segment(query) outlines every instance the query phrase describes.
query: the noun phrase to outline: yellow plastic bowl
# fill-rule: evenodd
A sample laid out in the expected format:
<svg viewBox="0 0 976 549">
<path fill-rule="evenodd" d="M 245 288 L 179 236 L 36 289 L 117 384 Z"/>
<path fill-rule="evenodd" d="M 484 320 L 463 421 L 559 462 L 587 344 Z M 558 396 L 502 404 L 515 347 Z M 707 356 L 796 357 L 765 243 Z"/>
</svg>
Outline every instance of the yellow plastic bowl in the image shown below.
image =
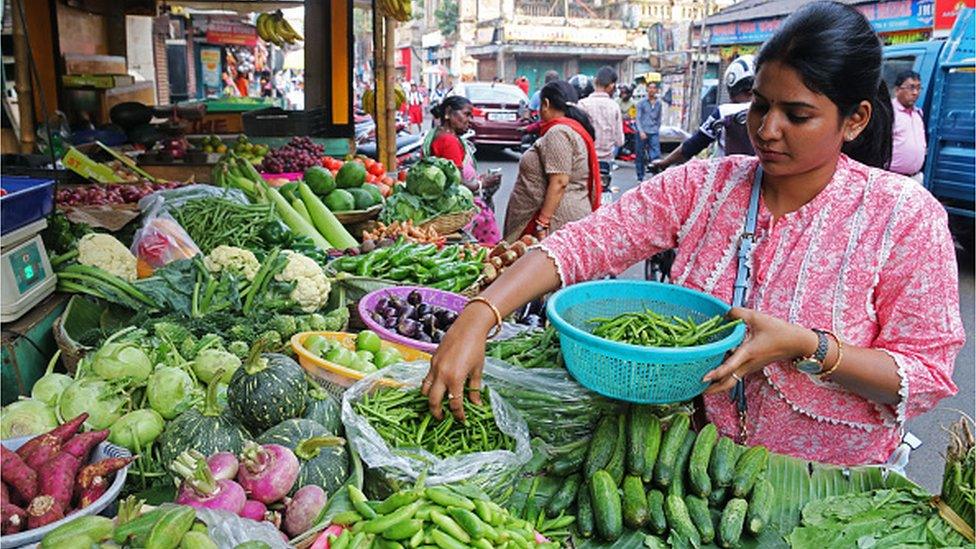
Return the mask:
<svg viewBox="0 0 976 549">
<path fill-rule="evenodd" d="M 297 356 L 301 366 L 314 376 L 323 377 L 334 384 L 347 388 L 351 386 L 357 381 L 363 379 L 368 374 L 316 357 L 304 347 L 304 340 L 313 335 L 318 335 L 338 342 L 347 348 L 354 351 L 357 334 L 342 332 L 312 331 L 297 333 L 291 337 L 291 345 Z M 393 348 L 399 351 L 405 361 L 431 360 L 430 354 L 402 345 L 382 340 L 381 348 Z M 400 385 L 392 380 L 388 380 L 391 385 Z"/>
</svg>

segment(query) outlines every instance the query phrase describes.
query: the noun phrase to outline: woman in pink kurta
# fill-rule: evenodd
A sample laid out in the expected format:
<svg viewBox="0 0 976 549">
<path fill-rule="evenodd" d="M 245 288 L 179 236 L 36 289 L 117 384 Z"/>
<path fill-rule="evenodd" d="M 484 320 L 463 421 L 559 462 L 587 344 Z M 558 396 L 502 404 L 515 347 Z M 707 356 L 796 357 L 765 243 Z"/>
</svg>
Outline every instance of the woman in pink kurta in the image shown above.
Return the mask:
<svg viewBox="0 0 976 549">
<path fill-rule="evenodd" d="M 748 127 L 758 158 L 739 156 L 690 163 L 657 176 L 624 195 L 621 200 L 557 231 L 505 273 L 463 312 L 442 341 L 423 386 L 436 416 L 445 395 L 453 414 L 462 416 L 465 391 L 480 387 L 485 336 L 495 323 L 495 313 L 506 314 L 530 299 L 564 285 L 617 273 L 661 250 L 678 248 L 672 281 L 730 302 L 737 268 L 737 250 L 757 169 L 762 168 L 756 239 L 748 260 L 750 283 L 743 307 L 733 308 L 729 316 L 744 319 L 749 331 L 742 345 L 704 379 L 712 383 L 704 396 L 705 412 L 724 434 L 792 456 L 845 465 L 883 462 L 898 443 L 904 422 L 957 391 L 951 379 L 955 357 L 965 340 L 959 314 L 954 250 L 943 208 L 929 193 L 907 178 L 879 169 L 890 161 L 891 104 L 880 76 L 881 48 L 869 23 L 854 9 L 831 1 L 807 4 L 788 19 L 760 52 Z M 736 405 L 727 394 L 740 378 L 744 381 L 748 411 L 743 431 Z M 826 345 L 818 371 L 804 374 L 795 364 Z"/>
</svg>

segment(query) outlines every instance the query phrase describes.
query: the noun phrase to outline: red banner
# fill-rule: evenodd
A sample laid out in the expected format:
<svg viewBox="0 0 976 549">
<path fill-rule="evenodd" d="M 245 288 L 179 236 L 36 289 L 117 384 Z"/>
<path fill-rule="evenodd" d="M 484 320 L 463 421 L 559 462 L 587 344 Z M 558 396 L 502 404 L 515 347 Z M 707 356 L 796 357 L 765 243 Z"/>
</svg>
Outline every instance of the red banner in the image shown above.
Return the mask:
<svg viewBox="0 0 976 549">
<path fill-rule="evenodd" d="M 960 9 L 965 7 L 976 8 L 976 0 L 935 0 L 934 30 L 950 30 L 955 22 Z"/>
<path fill-rule="evenodd" d="M 257 32 L 254 26 L 238 23 L 226 21 L 215 21 L 211 20 L 207 26 L 206 37 L 207 42 L 213 44 L 252 46 L 257 45 Z"/>
</svg>

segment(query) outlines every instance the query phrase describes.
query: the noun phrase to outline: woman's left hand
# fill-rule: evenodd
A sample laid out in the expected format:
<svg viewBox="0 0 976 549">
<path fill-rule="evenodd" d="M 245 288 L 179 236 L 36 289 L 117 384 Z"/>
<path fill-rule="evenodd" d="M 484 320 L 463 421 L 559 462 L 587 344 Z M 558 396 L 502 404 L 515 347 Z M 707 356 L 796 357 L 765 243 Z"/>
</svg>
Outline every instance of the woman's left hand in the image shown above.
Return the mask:
<svg viewBox="0 0 976 549">
<path fill-rule="evenodd" d="M 706 374 L 702 380 L 713 384 L 704 392 L 708 394 L 728 390 L 735 386 L 736 382 L 774 362 L 793 359 L 799 356 L 808 356 L 815 351 L 817 343 L 817 335 L 811 330 L 750 309 L 735 307 L 730 310 L 727 316 L 732 319 L 742 319 L 747 327 L 747 334 L 742 344 L 726 358 L 722 365 Z"/>
</svg>

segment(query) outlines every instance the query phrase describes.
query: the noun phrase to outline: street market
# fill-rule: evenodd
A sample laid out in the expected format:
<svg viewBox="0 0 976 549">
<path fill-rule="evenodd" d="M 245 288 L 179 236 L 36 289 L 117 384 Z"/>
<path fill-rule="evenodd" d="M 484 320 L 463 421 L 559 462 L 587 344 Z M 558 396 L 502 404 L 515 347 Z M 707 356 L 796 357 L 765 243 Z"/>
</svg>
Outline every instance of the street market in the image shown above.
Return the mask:
<svg viewBox="0 0 976 549">
<path fill-rule="evenodd" d="M 972 389 L 974 201 L 976 197 L 976 5 L 937 0 L 656 2 L 404 0 L 1 0 L 3 72 L 0 263 L 3 331 L 0 424 L 0 547 L 222 549 L 767 547 L 771 548 L 972 547 L 976 541 L 976 443 Z M 908 466 L 926 445 L 925 472 Z"/>
</svg>

